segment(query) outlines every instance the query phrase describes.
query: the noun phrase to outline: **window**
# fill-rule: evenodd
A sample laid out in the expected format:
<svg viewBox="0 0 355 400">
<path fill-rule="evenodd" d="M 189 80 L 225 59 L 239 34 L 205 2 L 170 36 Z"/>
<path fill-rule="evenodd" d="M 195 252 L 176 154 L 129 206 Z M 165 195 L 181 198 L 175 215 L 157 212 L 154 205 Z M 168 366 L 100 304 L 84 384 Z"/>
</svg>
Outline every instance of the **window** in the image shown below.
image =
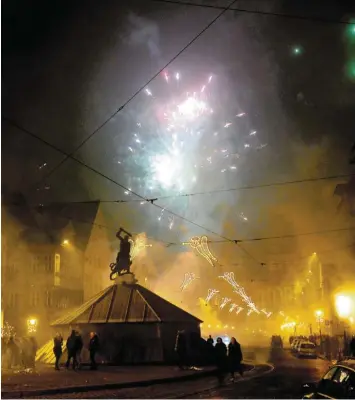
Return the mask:
<svg viewBox="0 0 355 400">
<path fill-rule="evenodd" d="M 31 293 L 30 304 L 32 307 L 36 307 L 39 303 L 39 300 L 40 296 L 38 291 L 32 291 Z"/>
<path fill-rule="evenodd" d="M 45 296 L 45 306 L 47 307 L 51 307 L 52 305 L 52 295 L 51 291 L 47 290 L 49 291 L 46 291 Z"/>
<path fill-rule="evenodd" d="M 304 343 L 303 345 L 302 343 L 300 347 L 303 349 L 314 349 L 315 347 L 315 345 L 314 344 L 310 344 Z"/>
</svg>

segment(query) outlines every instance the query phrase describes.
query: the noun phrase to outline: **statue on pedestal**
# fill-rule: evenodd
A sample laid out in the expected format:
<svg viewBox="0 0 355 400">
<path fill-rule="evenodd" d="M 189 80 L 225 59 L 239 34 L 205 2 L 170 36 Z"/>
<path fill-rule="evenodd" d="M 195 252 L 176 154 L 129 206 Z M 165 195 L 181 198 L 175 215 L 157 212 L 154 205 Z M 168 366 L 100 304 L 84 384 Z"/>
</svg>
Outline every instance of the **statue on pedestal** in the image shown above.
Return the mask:
<svg viewBox="0 0 355 400">
<path fill-rule="evenodd" d="M 121 227 L 115 236 L 120 240 L 120 250 L 117 255 L 116 259 L 116 263 L 110 264 L 111 271 L 110 275 L 110 279 L 114 281 L 114 275 L 117 274 L 120 276 L 127 274 L 131 274 L 130 269 L 132 263 L 130 254 L 131 248 L 130 238 L 132 238 L 131 234 L 122 228 Z M 122 233 L 126 233 L 124 237 L 122 237 Z"/>
</svg>

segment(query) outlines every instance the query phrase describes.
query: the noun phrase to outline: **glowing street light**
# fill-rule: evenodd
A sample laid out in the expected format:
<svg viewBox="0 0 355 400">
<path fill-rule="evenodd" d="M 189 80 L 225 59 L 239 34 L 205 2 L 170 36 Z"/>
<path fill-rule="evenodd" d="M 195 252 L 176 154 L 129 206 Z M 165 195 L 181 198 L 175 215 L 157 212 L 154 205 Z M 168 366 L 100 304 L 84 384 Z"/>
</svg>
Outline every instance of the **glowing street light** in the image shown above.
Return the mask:
<svg viewBox="0 0 355 400">
<path fill-rule="evenodd" d="M 28 334 L 31 334 L 36 333 L 37 329 L 38 321 L 36 318 L 30 318 L 28 319 L 27 320 L 27 330 Z"/>
<path fill-rule="evenodd" d="M 324 314 L 325 313 L 321 310 L 316 310 L 315 312 L 315 316 L 319 319 L 321 319 Z"/>
<path fill-rule="evenodd" d="M 69 240 L 68 239 L 64 239 L 62 243 L 63 246 L 65 246 L 69 244 Z"/>
<path fill-rule="evenodd" d="M 337 295 L 335 299 L 335 304 L 336 310 L 339 316 L 343 318 L 346 318 L 350 316 L 352 305 L 351 298 L 347 296 L 341 295 Z"/>
</svg>

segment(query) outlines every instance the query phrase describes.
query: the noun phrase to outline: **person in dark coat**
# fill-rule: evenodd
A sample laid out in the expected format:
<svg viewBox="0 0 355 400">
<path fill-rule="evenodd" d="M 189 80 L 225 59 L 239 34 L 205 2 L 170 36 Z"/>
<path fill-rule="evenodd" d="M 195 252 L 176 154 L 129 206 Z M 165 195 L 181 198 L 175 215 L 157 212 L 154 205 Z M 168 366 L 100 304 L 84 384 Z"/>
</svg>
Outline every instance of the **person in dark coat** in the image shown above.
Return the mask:
<svg viewBox="0 0 355 400">
<path fill-rule="evenodd" d="M 76 356 L 77 364 L 79 370 L 81 367 L 81 354 L 83 347 L 83 341 L 82 337 L 80 333 L 76 331 L 76 340 L 75 347 L 77 351 Z"/>
<path fill-rule="evenodd" d="M 68 369 L 69 368 L 71 359 L 73 359 L 73 369 L 75 369 L 77 365 L 76 354 L 77 356 L 77 349 L 76 344 L 77 346 L 76 334 L 75 330 L 72 330 L 71 335 L 68 337 L 66 346 L 67 348 L 68 356 L 66 364 L 66 368 Z"/>
<path fill-rule="evenodd" d="M 99 348 L 99 340 L 98 335 L 94 332 L 90 332 L 89 352 L 90 354 L 91 368 L 92 370 L 96 370 L 97 368 L 97 364 L 95 358 L 97 352 Z"/>
<path fill-rule="evenodd" d="M 58 332 L 54 338 L 54 343 L 53 352 L 55 356 L 55 370 L 59 370 L 59 362 L 62 355 L 62 351 L 63 339 L 59 332 Z"/>
<path fill-rule="evenodd" d="M 187 344 L 185 335 L 184 331 L 178 331 L 177 334 L 176 339 L 175 350 L 177 357 L 177 359 L 178 367 L 182 370 L 186 368 L 187 352 Z"/>
<path fill-rule="evenodd" d="M 224 381 L 226 369 L 227 367 L 227 348 L 225 344 L 220 337 L 218 337 L 216 342 L 215 349 L 215 361 L 217 368 L 217 377 L 220 385 L 222 385 Z"/>
<path fill-rule="evenodd" d="M 207 340 L 207 344 L 210 346 L 213 346 L 214 342 L 213 338 L 212 338 L 210 334 Z"/>
<path fill-rule="evenodd" d="M 243 359 L 243 357 L 240 344 L 238 343 L 234 337 L 232 337 L 230 342 L 228 346 L 228 360 L 229 372 L 230 370 L 232 380 L 235 381 L 235 372 L 239 372 L 240 375 L 243 376 L 242 364 L 241 363 Z"/>
</svg>

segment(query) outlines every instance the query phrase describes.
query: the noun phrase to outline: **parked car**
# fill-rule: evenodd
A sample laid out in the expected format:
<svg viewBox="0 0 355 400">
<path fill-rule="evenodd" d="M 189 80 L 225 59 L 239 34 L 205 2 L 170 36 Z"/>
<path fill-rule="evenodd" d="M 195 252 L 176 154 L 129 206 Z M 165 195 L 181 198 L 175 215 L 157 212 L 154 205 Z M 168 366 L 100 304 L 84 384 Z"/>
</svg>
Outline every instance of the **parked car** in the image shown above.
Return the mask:
<svg viewBox="0 0 355 400">
<path fill-rule="evenodd" d="M 297 347 L 301 340 L 302 339 L 294 339 L 291 345 L 291 352 L 296 352 Z"/>
<path fill-rule="evenodd" d="M 318 383 L 305 383 L 302 388 L 304 393 L 303 398 L 308 399 L 355 399 L 355 358 L 350 358 L 339 362 L 332 366 Z"/>
<path fill-rule="evenodd" d="M 296 352 L 296 353 L 298 357 L 302 357 L 317 358 L 316 347 L 314 343 L 307 341 L 301 341 L 297 347 Z"/>
</svg>

